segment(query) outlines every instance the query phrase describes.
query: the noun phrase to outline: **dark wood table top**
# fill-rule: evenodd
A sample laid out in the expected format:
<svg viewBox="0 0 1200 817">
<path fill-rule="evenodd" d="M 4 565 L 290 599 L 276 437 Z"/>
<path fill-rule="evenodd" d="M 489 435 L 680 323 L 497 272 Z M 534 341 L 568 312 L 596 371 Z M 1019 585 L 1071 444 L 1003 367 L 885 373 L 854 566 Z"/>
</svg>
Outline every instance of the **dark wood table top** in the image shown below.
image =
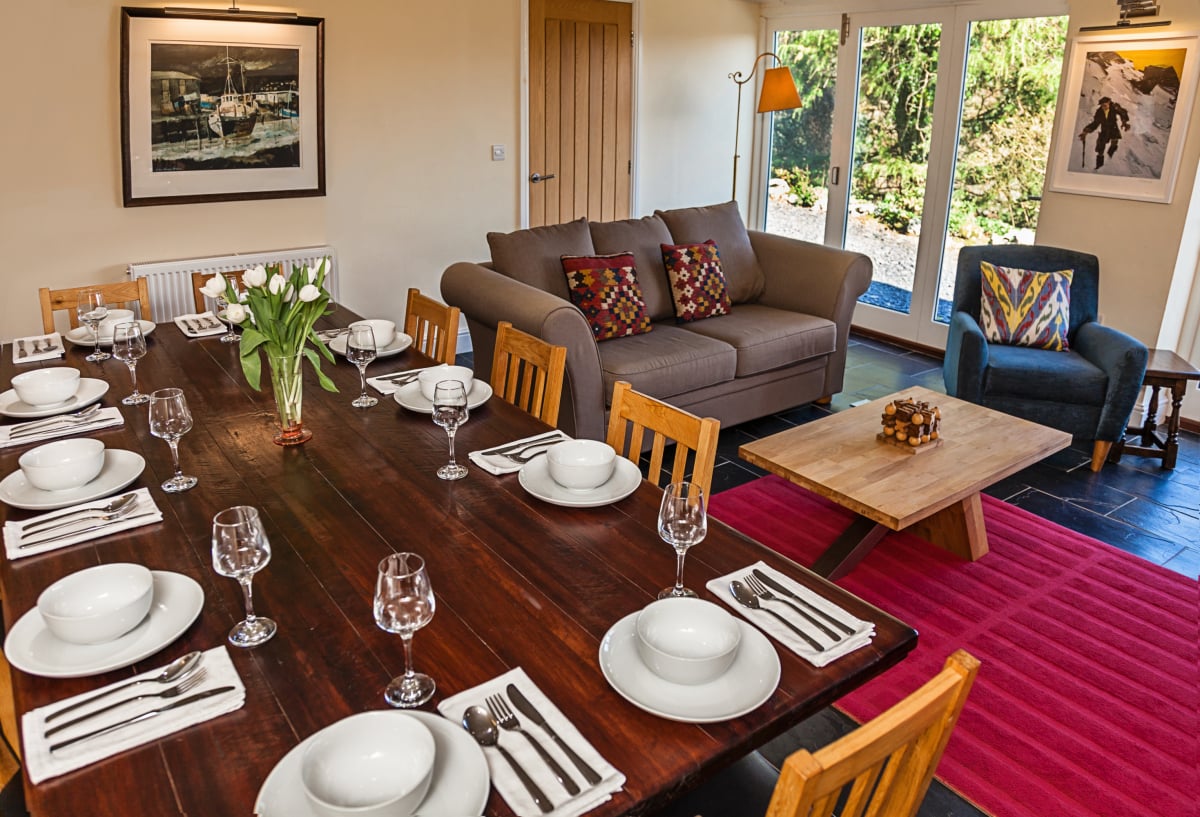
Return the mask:
<svg viewBox="0 0 1200 817">
<path fill-rule="evenodd" d="M 129 375 L 121 362 L 86 363 L 86 349 L 69 349 L 64 363 L 113 384 L 101 403 L 122 408 L 125 426 L 93 433 L 111 448 L 131 449 L 146 457 L 147 469 L 132 487 L 147 486 L 166 517 L 163 522 L 0 566 L 4 621 L 10 628 L 53 580 L 95 564 L 128 560 L 190 576 L 202 585 L 206 601 L 198 620 L 176 641 L 134 667 L 80 679 L 48 679 L 12 670 L 17 714 L 120 680 L 184 654 L 222 644 L 230 627 L 244 615 L 238 582 L 214 574 L 210 554 L 210 518 L 224 507 L 247 503 L 261 510 L 273 549 L 272 561 L 254 580 L 255 610 L 280 624 L 275 639 L 253 650 L 228 649 L 247 689 L 244 708 L 78 771 L 25 788 L 33 817 L 76 815 L 249 815 L 260 786 L 277 761 L 306 736 L 354 712 L 384 708 L 382 689 L 404 666 L 401 639 L 376 627 L 371 612 L 377 564 L 390 551 L 412 550 L 425 556 L 438 601 L 436 616 L 415 638 L 416 665 L 438 682 L 436 702 L 520 665 L 606 759 L 627 775 L 626 788 L 591 813 L 600 816 L 649 811 L 894 665 L 916 645 L 914 630 L 714 520 L 707 537 L 688 557 L 686 580 L 692 588 L 761 558 L 877 626 L 873 644 L 818 670 L 781 647 L 782 675 L 778 690 L 757 710 L 726 722 L 698 725 L 661 719 L 636 708 L 606 684 L 597 662 L 600 639 L 617 620 L 647 604 L 673 578 L 674 554 L 655 534 L 660 491 L 645 481 L 631 497 L 605 508 L 575 509 L 549 505 L 526 494 L 515 475 L 495 477 L 473 466 L 467 479 L 447 484 L 434 475 L 447 456 L 446 434 L 425 415 L 409 412 L 387 397 L 365 412 L 348 405 L 360 386 L 356 369 L 345 361 L 326 367 L 342 393 L 324 393 L 310 371 L 305 378 L 304 420 L 315 436 L 304 446 L 282 449 L 273 444 L 274 404 L 269 390 L 253 392 L 242 377 L 235 344 L 186 339 L 174 324 L 165 321 L 149 336 L 149 352 L 138 368 L 142 391 L 174 385 L 184 388 L 196 425 L 180 442 L 183 470 L 200 478 L 190 492 L 168 496 L 157 486 L 173 472 L 168 446 L 150 435 L 145 407 L 119 406 L 129 389 Z M 458 432 L 459 455 L 546 429 L 537 420 L 493 397 Z M 407 351 L 372 363 L 373 376 L 427 362 Z M 0 477 L 16 469 L 21 448 L 0 450 Z M 0 370 L 3 385 L 19 370 L 6 348 Z M 510 810 L 493 789 L 487 814 L 510 815 Z M 0 519 L 23 519 L 34 514 L 0 505 Z M 351 317 L 339 312 L 318 326 L 343 326 Z"/>
</svg>

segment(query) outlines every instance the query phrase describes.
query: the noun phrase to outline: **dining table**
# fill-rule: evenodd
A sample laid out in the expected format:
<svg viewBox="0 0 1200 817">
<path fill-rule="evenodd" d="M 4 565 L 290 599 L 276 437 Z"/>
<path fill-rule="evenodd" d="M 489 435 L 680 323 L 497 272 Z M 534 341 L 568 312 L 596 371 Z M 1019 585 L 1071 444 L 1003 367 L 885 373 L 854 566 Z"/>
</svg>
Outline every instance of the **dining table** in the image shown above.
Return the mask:
<svg viewBox="0 0 1200 817">
<path fill-rule="evenodd" d="M 467 478 L 444 482 L 434 472 L 448 459 L 447 434 L 425 414 L 407 410 L 389 396 L 365 411 L 349 405 L 359 391 L 359 372 L 343 358 L 320 364 L 340 391 L 324 391 L 311 370 L 304 377 L 303 422 L 314 436 L 301 446 L 279 447 L 271 441 L 278 421 L 268 377 L 259 392 L 249 386 L 240 365 L 238 346 L 212 337 L 190 339 L 172 322 L 162 322 L 147 336 L 148 352 L 136 369 L 140 390 L 181 387 L 194 416 L 194 428 L 179 441 L 182 469 L 199 479 L 194 489 L 169 495 L 159 485 L 174 473 L 169 447 L 150 433 L 146 406 L 123 406 L 119 399 L 131 391 L 129 373 L 121 361 L 84 362 L 90 345 L 68 346 L 64 358 L 17 366 L 4 346 L 0 385 L 33 366 L 71 366 L 110 385 L 100 404 L 121 410 L 123 425 L 86 434 L 144 457 L 147 467 L 129 489 L 147 487 L 164 517 L 157 523 L 0 565 L 5 628 L 34 608 L 40 593 L 59 578 L 97 564 L 129 562 L 190 577 L 203 589 L 203 608 L 180 637 L 132 666 L 79 678 L 45 677 L 11 669 L 17 715 L 132 676 L 190 652 L 220 646 L 245 612 L 240 584 L 213 572 L 210 539 L 213 515 L 229 506 L 253 505 L 261 514 L 272 550 L 270 563 L 253 578 L 254 609 L 279 624 L 273 639 L 252 649 L 228 648 L 246 691 L 242 708 L 83 768 L 24 788 L 31 816 L 252 815 L 259 789 L 280 759 L 311 734 L 355 713 L 384 709 L 383 688 L 404 669 L 403 639 L 376 626 L 372 611 L 378 563 L 391 552 L 410 551 L 423 556 L 436 597 L 436 614 L 413 639 L 415 667 L 437 681 L 436 695 L 422 710 L 433 713 L 437 702 L 520 667 L 607 761 L 626 776 L 623 788 L 590 812 L 597 816 L 650 813 L 901 661 L 917 644 L 913 628 L 716 520 L 686 558 L 685 583 L 710 599 L 705 582 L 760 561 L 875 626 L 871 643 L 819 668 L 774 642 L 781 664 L 778 687 L 755 709 L 717 722 L 693 723 L 664 718 L 631 704 L 605 680 L 597 655 L 613 623 L 648 605 L 674 578 L 676 556 L 656 530 L 662 488 L 643 480 L 628 498 L 598 507 L 569 507 L 545 502 L 523 489 L 517 474 L 495 476 L 470 463 Z M 492 395 L 456 432 L 457 457 L 551 429 L 537 419 Z M 430 365 L 432 361 L 411 349 L 371 362 L 369 377 Z M 343 327 L 359 316 L 341 305 L 317 323 L 317 330 Z M 0 450 L 0 478 L 17 470 L 21 446 Z M 498 817 L 515 813 L 493 788 L 484 813 Z M 0 521 L 26 519 L 34 513 L 3 505 Z"/>
</svg>

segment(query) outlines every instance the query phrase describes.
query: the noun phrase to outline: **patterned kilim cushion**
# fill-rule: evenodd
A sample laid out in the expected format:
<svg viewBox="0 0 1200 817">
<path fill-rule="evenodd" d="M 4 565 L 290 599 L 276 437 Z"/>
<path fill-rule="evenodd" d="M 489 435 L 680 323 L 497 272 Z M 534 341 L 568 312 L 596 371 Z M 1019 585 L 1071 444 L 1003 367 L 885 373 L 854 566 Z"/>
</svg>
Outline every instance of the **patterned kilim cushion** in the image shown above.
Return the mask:
<svg viewBox="0 0 1200 817">
<path fill-rule="evenodd" d="M 714 241 L 709 240 L 702 244 L 662 245 L 663 256 L 671 287 L 677 321 L 683 323 L 731 313 L 731 306 L 725 277 L 722 270 L 718 248 Z"/>
<path fill-rule="evenodd" d="M 561 259 L 572 301 L 588 319 L 596 341 L 649 332 L 652 328 L 641 289 L 637 281 L 634 258 L 631 252 L 597 256 L 575 256 L 563 255 Z"/>
<path fill-rule="evenodd" d="M 1039 272 L 995 266 L 983 260 L 981 264 L 982 279 L 981 324 L 986 339 L 991 342 L 1061 351 L 1068 349 L 1070 285 L 1074 271 Z"/>
</svg>

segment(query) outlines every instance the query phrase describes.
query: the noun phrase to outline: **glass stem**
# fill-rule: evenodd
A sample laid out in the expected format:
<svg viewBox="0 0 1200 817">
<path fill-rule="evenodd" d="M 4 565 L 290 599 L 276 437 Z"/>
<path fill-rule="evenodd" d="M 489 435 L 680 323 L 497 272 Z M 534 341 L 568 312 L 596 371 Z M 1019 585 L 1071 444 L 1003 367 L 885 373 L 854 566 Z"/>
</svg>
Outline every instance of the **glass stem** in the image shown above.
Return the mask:
<svg viewBox="0 0 1200 817">
<path fill-rule="evenodd" d="M 682 578 L 685 558 L 687 550 L 683 549 L 676 549 L 677 561 L 677 576 L 675 586 L 675 591 L 678 592 L 684 589 Z"/>
<path fill-rule="evenodd" d="M 361 393 L 360 397 L 365 398 L 367 395 L 367 391 L 365 374 L 366 366 L 365 364 L 359 364 L 358 367 L 360 375 Z"/>
<path fill-rule="evenodd" d="M 137 396 L 138 392 L 136 370 L 136 360 L 127 364 L 131 374 L 132 394 Z"/>
<path fill-rule="evenodd" d="M 405 660 L 405 677 L 410 678 L 415 675 L 413 664 L 412 649 L 412 645 L 413 637 L 411 633 L 406 634 L 402 634 L 402 640 L 404 648 Z"/>
<path fill-rule="evenodd" d="M 454 445 L 455 441 L 455 429 L 447 429 L 449 444 L 449 465 L 455 465 L 455 449 Z"/>
<path fill-rule="evenodd" d="M 182 472 L 178 452 L 178 440 L 174 439 L 167 440 L 171 452 L 174 466 L 175 476 L 178 477 L 182 476 Z"/>
<path fill-rule="evenodd" d="M 246 613 L 246 623 L 253 624 L 256 620 L 256 616 L 253 609 L 252 594 L 252 578 L 240 580 L 244 594 L 244 598 Z"/>
<path fill-rule="evenodd" d="M 93 355 L 98 355 L 99 329 L 99 324 L 94 324 L 92 327 L 94 342 Z"/>
</svg>

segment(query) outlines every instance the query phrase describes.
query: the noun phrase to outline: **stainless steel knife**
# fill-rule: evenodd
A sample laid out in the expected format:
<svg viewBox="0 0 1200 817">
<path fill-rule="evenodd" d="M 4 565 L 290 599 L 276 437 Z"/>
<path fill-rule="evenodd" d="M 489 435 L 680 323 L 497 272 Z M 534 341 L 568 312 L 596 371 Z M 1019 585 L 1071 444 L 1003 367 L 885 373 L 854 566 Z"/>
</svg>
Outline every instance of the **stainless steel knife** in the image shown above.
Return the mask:
<svg viewBox="0 0 1200 817">
<path fill-rule="evenodd" d="M 30 540 L 23 540 L 17 549 L 23 549 L 29 547 L 34 547 L 92 532 L 101 529 L 115 526 L 155 515 L 158 511 L 154 510 L 146 512 L 123 517 L 64 532 L 55 532 L 47 536 L 43 536 L 37 533 L 32 534 Z"/>
<path fill-rule="evenodd" d="M 509 699 L 521 713 L 543 729 L 557 744 L 583 775 L 589 784 L 595 785 L 601 782 L 601 776 L 588 764 L 568 745 L 561 738 L 553 729 L 542 715 L 514 684 L 507 684 L 506 693 Z"/>
<path fill-rule="evenodd" d="M 761 569 L 756 568 L 751 571 L 753 575 L 773 590 L 797 602 L 828 621 L 848 635 L 853 635 L 856 631 L 841 621 L 805 600 Z"/>
<path fill-rule="evenodd" d="M 67 740 L 50 746 L 48 751 L 53 752 L 79 742 L 103 735 L 130 725 L 147 720 L 165 712 L 185 706 L 216 695 L 234 691 L 235 686 L 224 686 L 203 691 L 171 703 L 142 713 L 102 728 Z"/>
</svg>

